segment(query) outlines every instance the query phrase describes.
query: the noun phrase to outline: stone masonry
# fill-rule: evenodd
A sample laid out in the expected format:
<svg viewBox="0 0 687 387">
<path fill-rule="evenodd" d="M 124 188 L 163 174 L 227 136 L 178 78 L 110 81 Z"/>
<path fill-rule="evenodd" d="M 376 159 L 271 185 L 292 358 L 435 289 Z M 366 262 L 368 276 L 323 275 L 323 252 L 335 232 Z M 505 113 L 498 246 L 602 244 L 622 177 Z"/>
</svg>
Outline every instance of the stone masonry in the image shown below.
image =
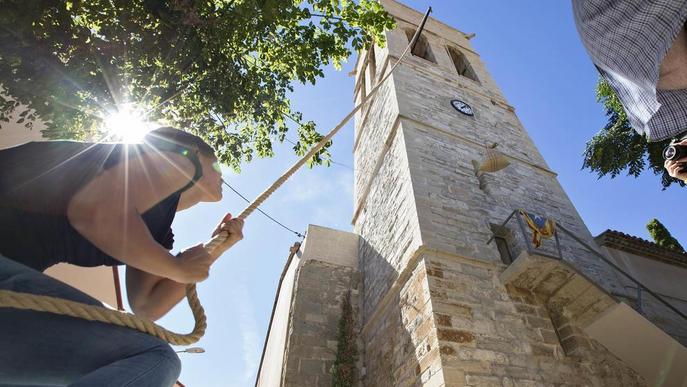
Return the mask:
<svg viewBox="0 0 687 387">
<path fill-rule="evenodd" d="M 285 328 L 285 343 L 273 337 L 273 332 L 269 333 L 266 343 L 256 385 L 270 387 L 277 385 L 294 387 L 319 386 L 327 387 L 331 385 L 331 369 L 336 356 L 339 321 L 342 317 L 342 301 L 349 291 L 353 308 L 354 320 L 359 322 L 358 310 L 361 282 L 357 259 L 358 236 L 354 234 L 312 225 L 308 227 L 308 237 L 294 258 L 288 262 L 285 271 L 284 282 L 278 292 L 272 318 L 271 331 L 284 332 L 279 328 Z M 289 279 L 287 272 L 292 272 L 294 276 Z M 292 292 L 285 291 L 292 286 Z M 278 327 L 274 325 L 274 321 L 278 321 Z"/>
<path fill-rule="evenodd" d="M 287 343 L 288 352 L 284 364 L 284 386 L 300 387 L 305 386 L 331 386 L 330 370 L 335 358 L 337 343 L 337 328 L 341 315 L 341 302 L 347 291 L 353 289 L 353 302 L 357 301 L 357 293 L 359 278 L 354 268 L 336 265 L 316 260 L 309 260 L 300 268 L 296 282 L 297 286 L 292 307 L 291 334 Z"/>
<path fill-rule="evenodd" d="M 256 386 L 272 385 L 279 378 L 284 386 L 330 386 L 330 370 L 335 359 L 342 298 L 350 289 L 359 336 L 359 386 L 651 386 L 645 375 L 585 333 L 592 313 L 601 313 L 627 291 L 628 282 L 567 234 L 560 234 L 560 246 L 547 239 L 533 256 L 515 220 L 500 226 L 514 210 L 519 209 L 552 218 L 586 244 L 596 246 L 594 239 L 559 183 L 469 41 L 469 36 L 432 18 L 427 21 L 416 55 L 407 55 L 374 97 L 367 94 L 398 60 L 423 15 L 393 0 L 380 0 L 397 21 L 397 28 L 386 33 L 386 47 L 375 46 L 359 55 L 356 66 L 354 102 L 368 101 L 355 118 L 353 234 L 311 225 L 301 259 L 287 267 L 294 276 L 283 288 L 289 299 L 276 299 L 275 308 L 285 343 L 268 335 L 263 356 L 273 360 L 262 363 Z M 486 146 L 493 144 L 510 160 L 507 169 L 492 173 L 477 173 L 475 165 L 484 159 Z M 450 101 L 459 100 L 471 106 L 474 115 L 461 114 Z M 508 250 L 487 241 L 497 233 L 504 238 Z M 676 324 L 661 313 L 653 313 L 665 323 Z M 675 330 L 683 338 L 683 328 Z"/>
<path fill-rule="evenodd" d="M 492 225 L 499 224 L 517 207 L 554 218 L 588 242 L 593 238 L 551 171 L 463 33 L 430 18 L 423 33 L 431 51 L 430 59 L 408 55 L 356 119 L 354 230 L 360 236 L 359 265 L 363 278 L 361 309 L 364 374 L 361 383 L 366 386 L 557 385 L 579 385 L 628 386 L 645 384 L 641 377 L 559 315 L 552 315 L 534 294 L 502 285 L 497 276 L 505 267 L 494 244 L 485 244 L 492 234 Z M 360 55 L 357 66 L 356 101 L 395 63 L 408 42 L 406 29 L 414 31 L 422 14 L 392 0 L 382 2 L 397 21 L 397 29 L 387 32 L 387 46 Z M 561 240 L 563 254 L 587 275 L 612 288 L 611 272 L 571 240 Z M 512 164 L 492 177 L 478 178 L 471 161 L 483 159 L 485 145 L 497 142 Z M 460 51 L 475 72 L 477 81 L 459 75 L 447 48 Z M 474 116 L 463 115 L 450 106 L 451 99 L 463 100 L 473 108 Z M 575 332 L 565 337 L 567 350 L 563 346 L 560 332 Z M 571 350 L 576 346 L 584 346 L 584 352 Z"/>
</svg>

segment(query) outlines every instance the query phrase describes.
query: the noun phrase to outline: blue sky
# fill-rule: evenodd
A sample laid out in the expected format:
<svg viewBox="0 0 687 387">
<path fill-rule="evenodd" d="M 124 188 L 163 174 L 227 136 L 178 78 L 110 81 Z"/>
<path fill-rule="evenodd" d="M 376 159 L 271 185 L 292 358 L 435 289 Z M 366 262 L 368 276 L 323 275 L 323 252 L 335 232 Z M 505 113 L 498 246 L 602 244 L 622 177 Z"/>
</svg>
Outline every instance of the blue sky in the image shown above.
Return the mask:
<svg viewBox="0 0 687 387">
<path fill-rule="evenodd" d="M 659 218 L 679 240 L 687 244 L 687 231 L 679 202 L 686 192 L 676 187 L 662 192 L 658 178 L 650 174 L 636 179 L 624 176 L 597 180 L 596 175 L 581 169 L 584 145 L 606 122 L 603 110 L 594 98 L 595 71 L 577 36 L 568 1 L 418 1 L 403 1 L 423 13 L 430 4 L 434 11 L 432 16 L 467 33 L 477 33 L 472 43 L 552 169 L 559 174 L 559 180 L 594 236 L 609 228 L 649 239 L 644 225 L 653 217 Z M 278 281 L 290 246 L 299 239 L 256 212 L 247 220 L 244 231 L 245 239 L 225 254 L 212 268 L 210 278 L 197 287 L 208 316 L 208 331 L 199 344 L 207 350 L 205 354 L 180 354 L 183 364 L 181 380 L 189 386 L 244 386 L 253 385 Z M 352 127 L 352 122 L 336 136 L 332 150 L 333 159 L 346 166 L 335 165 L 301 170 L 263 205 L 263 209 L 290 227 L 303 232 L 310 223 L 349 231 L 352 212 Z M 315 86 L 297 85 L 292 97 L 294 107 L 316 122 L 323 133 L 329 131 L 352 107 L 353 77 L 346 76 L 355 61 L 354 56 L 341 72 L 327 67 L 326 76 Z M 223 201 L 200 205 L 179 214 L 174 223 L 177 250 L 205 241 L 225 212 L 239 213 L 247 204 L 226 188 Z M 240 176 L 225 169 L 225 176 L 233 186 L 250 199 L 254 198 L 296 160 L 288 144 L 277 148 L 277 154 L 273 159 L 256 160 L 244 166 Z M 191 330 L 192 317 L 184 303 L 160 321 L 163 326 L 179 331 Z"/>
</svg>

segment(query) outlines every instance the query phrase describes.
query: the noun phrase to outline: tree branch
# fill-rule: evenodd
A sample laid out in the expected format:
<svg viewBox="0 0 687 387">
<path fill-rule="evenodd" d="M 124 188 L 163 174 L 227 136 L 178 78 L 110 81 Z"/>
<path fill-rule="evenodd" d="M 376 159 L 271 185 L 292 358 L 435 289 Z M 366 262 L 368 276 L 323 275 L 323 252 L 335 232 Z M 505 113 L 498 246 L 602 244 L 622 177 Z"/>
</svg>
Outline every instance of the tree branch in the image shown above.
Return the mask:
<svg viewBox="0 0 687 387">
<path fill-rule="evenodd" d="M 330 16 L 322 14 L 318 14 L 310 13 L 311 17 L 319 17 L 323 18 L 339 20 L 340 21 L 344 20 L 343 18 L 335 16 Z"/>
</svg>

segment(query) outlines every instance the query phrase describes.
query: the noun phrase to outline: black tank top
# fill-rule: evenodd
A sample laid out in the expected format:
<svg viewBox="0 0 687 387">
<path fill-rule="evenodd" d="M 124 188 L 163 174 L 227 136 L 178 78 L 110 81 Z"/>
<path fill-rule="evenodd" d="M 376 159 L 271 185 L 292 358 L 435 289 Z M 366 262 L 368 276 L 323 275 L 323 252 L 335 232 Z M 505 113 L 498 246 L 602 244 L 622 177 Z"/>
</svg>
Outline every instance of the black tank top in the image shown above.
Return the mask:
<svg viewBox="0 0 687 387">
<path fill-rule="evenodd" d="M 0 254 L 25 265 L 41 271 L 62 261 L 80 266 L 119 265 L 123 263 L 101 251 L 71 226 L 65 213 L 70 200 L 77 191 L 101 172 L 121 162 L 126 156 L 146 151 L 146 146 L 114 143 L 89 143 L 70 141 L 48 141 L 44 142 L 32 142 L 0 151 Z M 141 215 L 153 238 L 167 249 L 172 249 L 174 240 L 171 228 L 181 193 L 192 183 L 166 198 Z M 197 180 L 202 173 L 198 157 L 194 153 L 184 152 L 194 164 L 196 171 L 193 181 Z"/>
</svg>

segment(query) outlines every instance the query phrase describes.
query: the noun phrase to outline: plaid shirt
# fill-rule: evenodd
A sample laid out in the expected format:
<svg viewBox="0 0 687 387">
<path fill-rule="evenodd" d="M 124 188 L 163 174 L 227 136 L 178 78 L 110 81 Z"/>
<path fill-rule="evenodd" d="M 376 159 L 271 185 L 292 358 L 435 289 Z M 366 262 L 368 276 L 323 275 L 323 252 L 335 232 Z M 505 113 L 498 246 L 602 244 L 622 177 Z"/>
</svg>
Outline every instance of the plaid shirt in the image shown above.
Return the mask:
<svg viewBox="0 0 687 387">
<path fill-rule="evenodd" d="M 639 134 L 646 134 L 649 141 L 659 141 L 676 136 L 687 130 L 687 89 L 673 90 L 657 90 L 660 64 L 687 20 L 687 0 L 573 0 L 573 11 L 576 24 L 584 45 L 601 75 L 605 78 L 615 91 L 624 107 L 631 125 Z"/>
</svg>

